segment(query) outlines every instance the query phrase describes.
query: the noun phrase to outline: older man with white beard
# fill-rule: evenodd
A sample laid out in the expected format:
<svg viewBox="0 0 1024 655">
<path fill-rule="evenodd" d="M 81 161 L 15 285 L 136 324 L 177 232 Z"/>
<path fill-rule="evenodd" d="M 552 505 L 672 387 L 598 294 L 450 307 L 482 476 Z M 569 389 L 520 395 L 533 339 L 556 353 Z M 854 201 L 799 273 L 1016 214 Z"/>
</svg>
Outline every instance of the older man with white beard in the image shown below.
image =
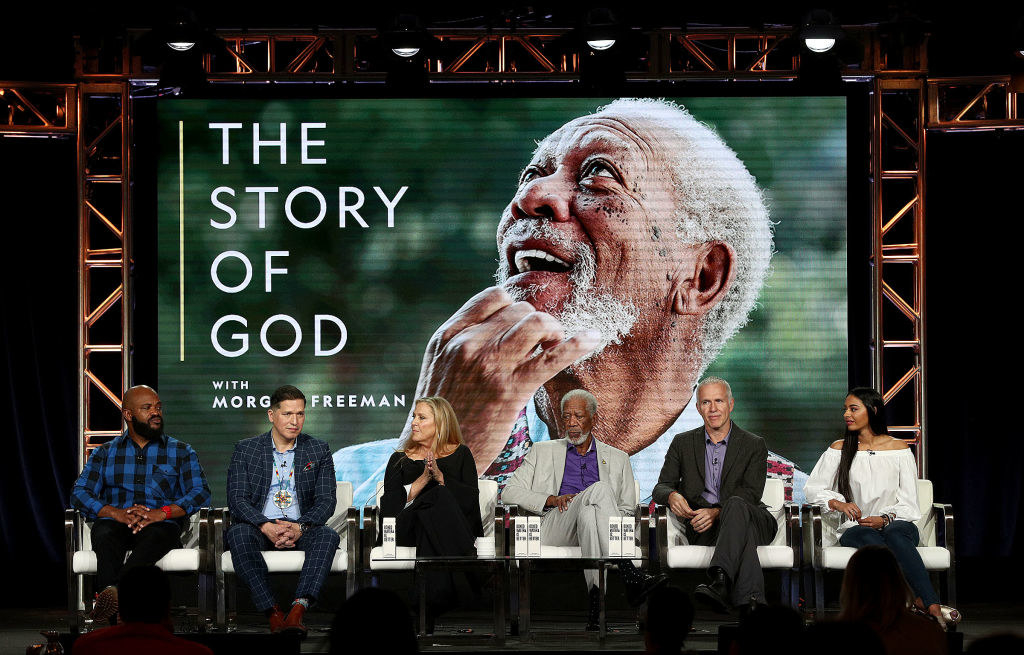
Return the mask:
<svg viewBox="0 0 1024 655">
<path fill-rule="evenodd" d="M 604 532 L 611 516 L 632 516 L 636 505 L 635 484 L 628 455 L 622 451 L 593 439 L 593 429 L 598 424 L 597 403 L 594 395 L 577 388 L 562 396 L 560 418 L 565 427 L 563 438 L 534 444 L 522 463 L 508 481 L 503 493 L 504 503 L 518 505 L 524 515 L 541 515 L 541 539 L 543 544 L 555 546 L 579 546 L 584 558 L 608 557 L 608 544 Z M 654 577 L 645 574 L 626 559 L 619 566 L 631 605 L 638 606 L 653 589 L 667 581 L 665 576 Z M 597 570 L 586 570 L 584 574 L 589 593 L 588 630 L 598 630 L 600 599 Z"/>
<path fill-rule="evenodd" d="M 771 224 L 756 182 L 737 157 L 714 132 L 672 102 L 625 98 L 567 123 L 541 141 L 498 225 L 499 284 L 475 295 L 435 332 L 427 346 L 416 393 L 444 396 L 454 405 L 480 473 L 504 481 L 522 461 L 532 444 L 564 432 L 558 408 L 562 396 L 570 389 L 583 388 L 594 394 L 601 406 L 617 408 L 596 429 L 595 437 L 630 454 L 643 497 L 651 493 L 672 435 L 702 424 L 690 403 L 696 381 L 725 343 L 746 321 L 759 293 L 772 253 Z M 358 471 L 360 457 L 372 457 L 370 444 L 345 449 L 336 455 L 336 467 L 358 486 L 368 471 Z M 355 494 L 368 495 L 379 470 Z"/>
</svg>

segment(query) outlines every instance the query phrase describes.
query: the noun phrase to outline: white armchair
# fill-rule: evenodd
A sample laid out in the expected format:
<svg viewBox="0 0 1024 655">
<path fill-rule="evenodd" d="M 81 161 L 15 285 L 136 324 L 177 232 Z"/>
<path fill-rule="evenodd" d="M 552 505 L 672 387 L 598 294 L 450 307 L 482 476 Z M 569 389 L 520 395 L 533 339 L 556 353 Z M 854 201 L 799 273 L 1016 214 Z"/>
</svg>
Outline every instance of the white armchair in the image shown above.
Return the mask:
<svg viewBox="0 0 1024 655">
<path fill-rule="evenodd" d="M 927 570 L 931 573 L 934 583 L 939 574 L 944 574 L 947 602 L 952 605 L 956 605 L 955 582 L 955 562 L 953 513 L 951 505 L 933 502 L 933 486 L 929 479 L 917 479 L 918 500 L 921 517 L 915 524 L 919 530 L 920 538 L 918 549 Z M 818 617 L 824 612 L 825 596 L 824 581 L 826 570 L 844 570 L 855 549 L 838 545 L 835 533 L 835 525 L 823 516 L 822 507 L 815 505 L 804 505 L 802 509 L 803 517 L 803 563 L 805 568 L 813 572 L 815 608 Z"/>
<path fill-rule="evenodd" d="M 513 581 L 513 631 L 530 638 L 532 615 L 531 617 L 532 570 L 539 562 L 542 566 L 566 568 L 583 568 L 583 564 L 574 561 L 583 559 L 581 546 L 561 546 L 547 545 L 542 543 L 540 547 L 540 555 L 536 557 L 511 558 Z M 649 552 L 649 515 L 648 506 L 640 504 L 635 508 L 633 517 L 623 517 L 633 519 L 635 534 L 640 543 L 636 554 L 644 558 Z M 599 640 L 603 645 L 606 634 L 606 612 L 603 579 L 599 579 L 599 587 L 602 591 L 599 612 Z M 518 505 L 510 504 L 505 509 L 509 517 L 509 525 L 513 524 L 519 513 Z M 639 485 L 634 479 L 635 498 L 640 498 Z M 637 559 L 632 562 L 639 567 L 643 565 L 643 560 Z M 514 549 L 514 543 L 510 543 L 510 549 Z M 509 537 L 514 540 L 514 534 Z"/>
<path fill-rule="evenodd" d="M 776 519 L 778 528 L 771 544 L 756 547 L 762 569 L 781 570 L 784 601 L 792 607 L 797 607 L 799 577 L 797 573 L 799 562 L 799 515 L 794 504 L 785 502 L 784 482 L 780 479 L 767 478 L 761 500 Z M 714 554 L 714 546 L 689 545 L 684 531 L 680 528 L 679 523 L 668 516 L 668 507 L 658 506 L 656 514 L 657 526 L 657 542 L 659 550 L 659 562 L 662 569 L 707 569 Z"/>
<path fill-rule="evenodd" d="M 196 605 L 189 608 L 190 613 L 198 616 L 197 626 L 204 629 L 207 616 L 208 600 L 213 572 L 210 527 L 210 508 L 202 508 L 191 516 L 181 537 L 183 547 L 170 551 L 155 564 L 166 573 L 197 574 L 197 594 Z M 68 508 L 65 512 L 65 531 L 68 589 L 69 628 L 70 632 L 79 632 L 81 614 L 90 607 L 86 605 L 93 593 L 92 577 L 97 573 L 97 558 L 91 543 L 91 523 L 84 520 L 78 510 Z"/>
<path fill-rule="evenodd" d="M 377 577 L 381 571 L 417 571 L 416 547 L 397 546 L 395 558 L 384 558 L 383 547 L 376 545 L 380 518 L 379 514 L 380 500 L 384 492 L 384 486 L 382 481 L 377 483 L 374 504 L 364 507 L 361 536 L 362 544 L 362 564 L 365 584 L 373 584 L 372 579 Z M 504 568 L 505 542 L 505 520 L 504 509 L 497 506 L 498 485 L 494 480 L 480 479 L 478 485 L 483 536 L 476 538 L 475 547 L 479 563 Z M 504 576 L 502 571 L 497 577 L 502 588 L 497 591 L 495 598 L 495 635 L 500 645 L 504 639 L 504 615 L 503 584 Z M 425 599 L 421 589 L 420 597 L 419 630 L 422 635 L 426 629 L 424 606 Z"/>
<path fill-rule="evenodd" d="M 340 535 L 339 549 L 335 552 L 330 570 L 331 574 L 346 573 L 346 585 L 349 596 L 355 589 L 358 576 L 358 510 L 352 506 L 353 488 L 351 482 L 339 481 L 336 485 L 337 502 L 333 513 L 326 524 Z M 225 533 L 230 524 L 230 514 L 227 508 L 213 509 L 212 528 L 214 539 L 214 573 L 216 584 L 216 624 L 223 629 L 227 625 L 228 614 L 234 612 L 236 591 L 234 577 L 235 571 L 230 550 L 225 550 Z M 304 562 L 304 551 L 290 550 L 263 551 L 263 556 L 270 573 L 300 573 Z"/>
</svg>

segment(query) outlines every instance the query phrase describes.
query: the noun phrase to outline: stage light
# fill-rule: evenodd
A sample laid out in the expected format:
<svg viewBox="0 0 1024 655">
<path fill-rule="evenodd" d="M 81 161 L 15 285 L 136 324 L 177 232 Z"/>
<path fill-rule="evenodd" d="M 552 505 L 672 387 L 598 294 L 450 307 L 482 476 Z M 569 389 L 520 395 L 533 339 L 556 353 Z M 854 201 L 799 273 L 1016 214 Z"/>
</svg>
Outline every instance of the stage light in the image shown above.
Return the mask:
<svg viewBox="0 0 1024 655">
<path fill-rule="evenodd" d="M 172 25 L 168 28 L 164 36 L 167 47 L 176 52 L 186 52 L 194 48 L 201 35 L 201 29 L 193 15 L 187 15 L 176 19 Z"/>
<path fill-rule="evenodd" d="M 588 11 L 585 16 L 582 27 L 583 38 L 589 48 L 595 51 L 607 51 L 616 44 L 620 30 L 620 23 L 609 8 L 597 8 Z"/>
<path fill-rule="evenodd" d="M 831 38 L 805 38 L 804 41 L 806 47 L 813 52 L 820 53 L 826 52 L 834 47 L 836 40 Z"/>
<path fill-rule="evenodd" d="M 410 59 L 420 54 L 425 44 L 430 40 L 430 36 L 422 26 L 418 16 L 411 14 L 400 14 L 386 30 L 382 31 L 382 38 L 386 47 L 396 56 L 405 59 Z"/>
<path fill-rule="evenodd" d="M 823 10 L 813 10 L 805 17 L 798 32 L 798 38 L 810 52 L 819 54 L 827 52 L 833 49 L 838 41 L 843 38 L 843 31 L 830 12 Z"/>
</svg>

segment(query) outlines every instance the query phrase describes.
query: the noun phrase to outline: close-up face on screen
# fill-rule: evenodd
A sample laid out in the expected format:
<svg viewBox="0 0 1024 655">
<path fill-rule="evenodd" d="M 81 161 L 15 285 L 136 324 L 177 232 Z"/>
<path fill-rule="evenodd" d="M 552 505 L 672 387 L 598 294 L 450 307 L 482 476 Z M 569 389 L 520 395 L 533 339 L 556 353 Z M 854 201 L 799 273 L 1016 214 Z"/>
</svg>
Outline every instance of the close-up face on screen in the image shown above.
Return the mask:
<svg viewBox="0 0 1024 655">
<path fill-rule="evenodd" d="M 208 476 L 215 505 L 224 504 L 227 464 L 236 441 L 268 430 L 269 395 L 280 385 L 294 384 L 307 396 L 304 431 L 331 444 L 338 479 L 353 482 L 357 506 L 372 494 L 390 454 L 401 446 L 417 396 L 440 395 L 451 401 L 480 474 L 504 480 L 522 456 L 521 443 L 565 436 L 557 400 L 570 388 L 586 388 L 600 401 L 593 435 L 631 454 L 642 497 L 649 497 L 673 434 L 701 425 L 693 387 L 707 374 L 726 378 L 732 386 L 735 423 L 764 437 L 771 452 L 807 471 L 841 428 L 836 412 L 848 386 L 847 255 L 847 99 L 840 97 L 683 97 L 654 100 L 595 98 L 184 100 L 162 103 L 158 110 L 158 381 L 169 433 L 193 445 Z"/>
</svg>

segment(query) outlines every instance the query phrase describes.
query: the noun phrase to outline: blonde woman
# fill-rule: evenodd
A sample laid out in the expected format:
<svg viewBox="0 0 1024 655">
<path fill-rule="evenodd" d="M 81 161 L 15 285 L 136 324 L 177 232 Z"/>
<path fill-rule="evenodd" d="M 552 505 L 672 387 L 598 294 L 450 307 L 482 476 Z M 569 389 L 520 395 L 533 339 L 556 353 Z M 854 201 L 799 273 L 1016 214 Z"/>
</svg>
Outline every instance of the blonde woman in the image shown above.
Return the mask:
<svg viewBox="0 0 1024 655">
<path fill-rule="evenodd" d="M 396 541 L 398 546 L 416 546 L 418 556 L 457 556 L 474 554 L 474 539 L 483 534 L 479 503 L 476 466 L 469 448 L 464 445 L 457 417 L 448 401 L 440 397 L 426 397 L 415 400 L 410 436 L 390 458 L 385 473 L 381 512 L 383 517 L 396 517 Z M 432 568 L 428 575 L 428 620 L 455 605 L 454 586 L 451 574 Z"/>
</svg>

